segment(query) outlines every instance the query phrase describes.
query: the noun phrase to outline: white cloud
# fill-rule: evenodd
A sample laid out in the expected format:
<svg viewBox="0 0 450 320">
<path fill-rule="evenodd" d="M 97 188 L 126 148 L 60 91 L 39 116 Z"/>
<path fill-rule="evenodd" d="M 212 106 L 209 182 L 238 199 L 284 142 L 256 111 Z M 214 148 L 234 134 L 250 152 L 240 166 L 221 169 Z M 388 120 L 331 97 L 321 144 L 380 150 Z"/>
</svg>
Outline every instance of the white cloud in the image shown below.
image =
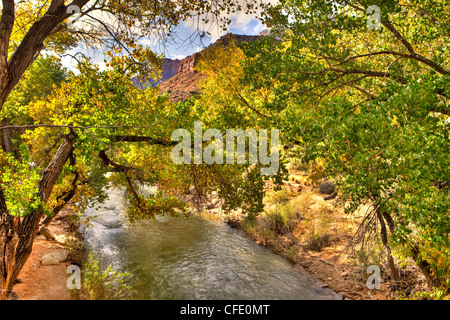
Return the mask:
<svg viewBox="0 0 450 320">
<path fill-rule="evenodd" d="M 255 14 L 247 14 L 244 12 L 240 11 L 230 14 L 223 13 L 222 17 L 230 19 L 231 23 L 228 27 L 229 30 L 240 30 L 240 32 L 249 34 L 250 33 L 256 34 L 264 30 L 266 28 L 256 19 Z M 201 31 L 199 32 L 207 31 L 211 33 L 211 41 L 212 43 L 216 42 L 219 38 L 227 33 L 227 31 L 224 31 L 218 27 L 217 22 L 211 21 L 206 24 L 202 24 L 198 25 L 195 23 L 185 23 L 185 26 L 192 31 Z M 278 3 L 278 0 L 262 0 L 265 4 L 269 4 L 274 5 Z M 251 21 L 257 21 L 259 22 L 255 27 L 251 28 Z M 245 4 L 245 0 L 238 0 L 243 5 Z"/>
<path fill-rule="evenodd" d="M 257 22 L 259 23 L 255 25 L 253 29 L 252 33 L 257 34 L 258 34 L 267 29 L 267 27 L 260 22 Z"/>
<path fill-rule="evenodd" d="M 139 42 L 141 44 L 144 46 L 150 46 L 154 44 L 154 40 L 153 42 L 152 40 L 148 38 L 146 39 L 140 39 Z"/>
<path fill-rule="evenodd" d="M 170 58 L 176 60 L 182 60 L 186 58 L 186 55 L 180 54 L 176 55 L 171 55 Z"/>
</svg>

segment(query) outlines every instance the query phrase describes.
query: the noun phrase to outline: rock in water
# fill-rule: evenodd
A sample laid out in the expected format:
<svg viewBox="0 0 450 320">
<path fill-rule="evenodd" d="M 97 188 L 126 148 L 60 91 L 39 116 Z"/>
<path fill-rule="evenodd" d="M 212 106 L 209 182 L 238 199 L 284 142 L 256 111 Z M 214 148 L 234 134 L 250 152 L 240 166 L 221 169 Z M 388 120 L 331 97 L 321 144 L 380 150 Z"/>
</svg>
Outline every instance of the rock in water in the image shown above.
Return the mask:
<svg viewBox="0 0 450 320">
<path fill-rule="evenodd" d="M 233 219 L 229 219 L 227 222 L 227 223 L 231 228 L 238 229 L 240 228 L 240 224 L 239 221 Z"/>
</svg>

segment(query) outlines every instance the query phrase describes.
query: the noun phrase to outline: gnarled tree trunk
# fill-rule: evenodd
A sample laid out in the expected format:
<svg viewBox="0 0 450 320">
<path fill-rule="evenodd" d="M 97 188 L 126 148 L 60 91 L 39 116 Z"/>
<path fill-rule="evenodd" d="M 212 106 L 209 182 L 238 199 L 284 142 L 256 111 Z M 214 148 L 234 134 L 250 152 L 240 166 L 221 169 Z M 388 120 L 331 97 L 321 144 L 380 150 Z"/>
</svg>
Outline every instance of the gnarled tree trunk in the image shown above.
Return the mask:
<svg viewBox="0 0 450 320">
<path fill-rule="evenodd" d="M 43 215 L 42 205 L 23 218 L 14 217 L 8 211 L 3 191 L 0 188 L 0 299 L 7 299 L 13 288 L 14 283 L 32 251 L 33 243 L 37 234 L 39 223 Z M 61 173 L 73 150 L 73 141 L 76 139 L 75 135 L 68 135 L 59 149 L 50 164 L 44 172 L 38 186 L 38 196 L 42 203 L 46 203 Z"/>
<path fill-rule="evenodd" d="M 391 278 L 395 281 L 399 281 L 400 279 L 399 274 L 396 267 L 395 268 L 394 258 L 393 260 L 391 249 L 388 244 L 388 240 L 386 224 L 385 223 L 383 214 L 381 213 L 379 209 L 377 209 L 377 217 L 379 221 L 380 225 L 380 229 L 382 243 L 385 249 L 389 271 Z"/>
<path fill-rule="evenodd" d="M 426 279 L 429 289 L 439 285 L 439 279 L 433 276 L 430 270 L 431 266 L 428 261 L 424 260 L 421 256 L 420 250 L 417 245 L 411 244 L 407 244 L 411 250 L 412 257 L 416 264 L 419 268 Z M 394 221 L 391 216 L 387 213 L 383 211 L 382 216 L 386 222 L 389 227 L 391 234 L 394 234 L 396 226 Z M 390 267 L 394 266 L 392 256 L 388 262 Z M 389 256 L 390 252 L 389 246 L 386 250 Z M 407 243 L 406 238 L 401 241 L 405 244 Z M 393 270 L 395 271 L 395 266 Z M 381 216 L 378 217 L 381 219 Z"/>
<path fill-rule="evenodd" d="M 3 0 L 2 16 L 0 22 L 0 112 L 9 95 L 18 83 L 27 69 L 35 60 L 44 47 L 44 42 L 52 33 L 58 25 L 73 14 L 69 12 L 64 0 L 52 0 L 46 13 L 32 25 L 13 54 L 8 57 L 9 53 L 10 39 L 16 17 L 15 14 L 15 0 Z M 82 8 L 90 1 L 88 0 L 73 0 L 71 4 Z"/>
</svg>

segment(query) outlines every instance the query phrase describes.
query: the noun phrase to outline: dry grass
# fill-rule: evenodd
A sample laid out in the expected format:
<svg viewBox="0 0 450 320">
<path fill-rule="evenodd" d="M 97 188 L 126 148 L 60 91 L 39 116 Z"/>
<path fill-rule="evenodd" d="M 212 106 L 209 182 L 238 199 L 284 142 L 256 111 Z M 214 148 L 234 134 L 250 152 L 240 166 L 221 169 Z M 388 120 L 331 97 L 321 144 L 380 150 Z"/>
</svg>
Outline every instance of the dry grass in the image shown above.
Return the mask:
<svg viewBox="0 0 450 320">
<path fill-rule="evenodd" d="M 348 238 L 347 234 L 341 236 L 340 232 L 352 229 L 346 225 L 352 222 L 347 219 L 343 219 L 343 210 L 335 209 L 332 204 L 324 201 L 323 197 L 311 190 L 304 190 L 299 193 L 293 192 L 288 188 L 284 188 L 280 191 L 270 190 L 267 194 L 264 200 L 266 209 L 255 221 L 242 221 L 243 230 L 259 243 L 273 248 L 278 252 L 283 252 L 285 256 L 294 261 L 299 255 L 299 251 L 312 251 L 319 252 L 325 248 L 338 243 L 340 238 Z"/>
</svg>

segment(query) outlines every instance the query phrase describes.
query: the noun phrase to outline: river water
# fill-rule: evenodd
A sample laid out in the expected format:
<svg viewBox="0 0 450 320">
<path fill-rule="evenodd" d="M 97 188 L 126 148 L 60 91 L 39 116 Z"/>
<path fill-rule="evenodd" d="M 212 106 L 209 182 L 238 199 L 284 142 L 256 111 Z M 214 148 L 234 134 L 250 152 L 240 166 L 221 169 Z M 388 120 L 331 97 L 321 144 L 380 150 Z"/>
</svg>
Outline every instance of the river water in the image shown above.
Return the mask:
<svg viewBox="0 0 450 320">
<path fill-rule="evenodd" d="M 131 273 L 127 283 L 132 287 L 128 299 L 151 300 L 310 300 L 341 299 L 329 289 L 324 289 L 310 274 L 268 249 L 255 243 L 240 231 L 231 228 L 226 224 L 193 217 L 187 219 L 162 216 L 153 221 L 141 221 L 131 224 L 124 215 L 123 193 L 113 189 L 109 194 L 109 198 L 98 210 L 88 209 L 85 213 L 86 217 L 92 217 L 91 226 L 84 229 L 87 245 L 98 252 L 101 264 L 105 266 L 111 265 L 117 271 Z"/>
</svg>

